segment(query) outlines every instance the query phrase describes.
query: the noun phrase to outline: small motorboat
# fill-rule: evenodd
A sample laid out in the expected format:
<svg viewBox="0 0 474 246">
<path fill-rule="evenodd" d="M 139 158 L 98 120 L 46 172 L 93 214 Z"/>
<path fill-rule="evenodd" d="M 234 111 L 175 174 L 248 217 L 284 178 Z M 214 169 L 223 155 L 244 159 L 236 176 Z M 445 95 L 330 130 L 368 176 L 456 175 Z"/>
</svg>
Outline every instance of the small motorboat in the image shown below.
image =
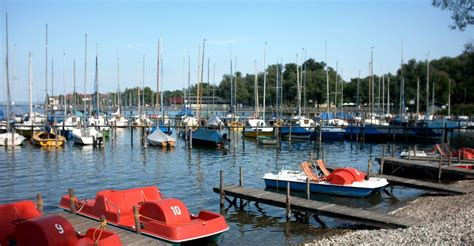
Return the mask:
<svg viewBox="0 0 474 246">
<path fill-rule="evenodd" d="M 258 136 L 257 138 L 256 136 L 256 141 L 257 139 L 258 144 L 267 145 L 276 145 L 277 143 L 277 139 L 275 137 L 265 136 Z"/>
<path fill-rule="evenodd" d="M 318 160 L 317 163 L 319 170 L 313 171 L 315 170 L 310 162 L 304 162 L 300 164 L 301 171 L 282 170 L 276 174 L 270 172 L 265 174 L 263 177 L 267 188 L 286 188 L 288 181 L 290 184 L 290 190 L 299 191 L 306 191 L 306 180 L 309 179 L 310 191 L 316 193 L 322 193 L 331 195 L 355 197 L 365 197 L 371 194 L 378 192 L 388 184 L 387 180 L 383 178 L 379 178 L 371 177 L 366 179 L 366 174 L 354 168 L 336 168 L 333 172 L 329 172 L 322 160 Z"/>
<path fill-rule="evenodd" d="M 101 145 L 103 141 L 103 135 L 93 127 L 85 127 L 81 128 L 77 128 L 72 131 L 72 134 L 74 138 L 74 142 L 78 144 L 85 145 Z"/>
<path fill-rule="evenodd" d="M 190 214 L 187 208 L 180 200 L 173 198 L 164 198 L 156 186 L 150 186 L 123 190 L 102 190 L 97 193 L 95 199 L 88 199 L 81 201 L 74 197 L 72 202 L 70 196 L 66 195 L 62 197 L 59 206 L 65 210 L 71 211 L 71 204 L 77 204 L 77 213 L 90 218 L 98 220 L 101 215 L 104 215 L 108 223 L 131 230 L 136 230 L 135 225 L 140 223 L 140 233 L 171 243 L 182 243 L 196 240 L 203 241 L 215 242 L 221 234 L 229 229 L 224 217 L 222 215 L 209 211 L 203 210 L 197 215 Z M 133 209 L 137 208 L 139 214 L 134 214 Z M 136 217 L 140 221 L 134 221 Z"/>
<path fill-rule="evenodd" d="M 176 140 L 172 137 L 162 132 L 160 128 L 156 128 L 151 134 L 147 136 L 147 142 L 153 146 L 162 147 L 162 148 L 173 147 L 175 146 Z"/>
<path fill-rule="evenodd" d="M 0 237 L 0 245 L 22 245 L 26 246 L 41 245 L 48 246 L 63 245 L 67 246 L 102 245 L 118 246 L 122 245 L 119 236 L 109 231 L 104 230 L 105 224 L 95 228 L 89 228 L 84 235 L 78 234 L 68 220 L 59 215 L 52 215 L 42 216 L 42 214 L 36 207 L 33 201 L 27 200 L 6 204 L 0 204 Z"/>
<path fill-rule="evenodd" d="M 52 128 L 51 130 L 46 129 L 46 131 L 39 132 L 33 135 L 32 139 L 31 140 L 34 145 L 41 147 L 61 147 L 65 144 L 66 140 L 65 137 L 62 136 L 53 132 Z"/>
<path fill-rule="evenodd" d="M 18 146 L 22 144 L 26 138 L 21 135 L 17 133 L 7 132 L 5 133 L 0 133 L 0 146 Z"/>
</svg>

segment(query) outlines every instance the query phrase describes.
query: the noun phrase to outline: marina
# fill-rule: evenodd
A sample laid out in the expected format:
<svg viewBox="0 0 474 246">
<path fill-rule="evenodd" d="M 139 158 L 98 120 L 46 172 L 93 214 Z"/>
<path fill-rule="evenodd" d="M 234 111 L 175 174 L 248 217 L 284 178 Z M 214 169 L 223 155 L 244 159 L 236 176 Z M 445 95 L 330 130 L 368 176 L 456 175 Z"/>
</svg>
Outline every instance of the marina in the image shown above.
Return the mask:
<svg viewBox="0 0 474 246">
<path fill-rule="evenodd" d="M 253 3 L 242 1 L 169 2 L 153 1 L 138 3 L 123 1 L 112 3 L 86 0 L 80 3 L 25 1 L 7 1 L 3 6 L 0 21 L 4 54 L 0 95 L 0 246 L 155 245 L 299 245 L 474 244 L 474 106 L 473 102 L 474 44 L 472 40 L 473 3 L 434 0 L 430 2 L 357 2 L 269 1 Z"/>
</svg>

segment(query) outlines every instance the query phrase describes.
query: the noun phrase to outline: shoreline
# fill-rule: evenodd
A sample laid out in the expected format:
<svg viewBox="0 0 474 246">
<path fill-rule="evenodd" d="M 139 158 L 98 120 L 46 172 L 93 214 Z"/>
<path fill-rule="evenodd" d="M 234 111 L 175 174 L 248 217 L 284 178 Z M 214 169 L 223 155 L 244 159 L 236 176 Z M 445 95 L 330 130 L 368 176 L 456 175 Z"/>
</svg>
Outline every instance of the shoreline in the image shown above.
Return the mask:
<svg viewBox="0 0 474 246">
<path fill-rule="evenodd" d="M 443 196 L 428 194 L 409 202 L 404 206 L 389 213 L 400 216 L 412 217 L 422 221 L 422 225 L 407 228 L 391 229 L 379 229 L 349 230 L 344 233 L 325 237 L 321 239 L 305 243 L 307 245 L 349 244 L 368 245 L 393 244 L 474 244 L 474 192 L 474 180 L 461 180 L 452 185 L 472 192 L 463 195 Z"/>
</svg>

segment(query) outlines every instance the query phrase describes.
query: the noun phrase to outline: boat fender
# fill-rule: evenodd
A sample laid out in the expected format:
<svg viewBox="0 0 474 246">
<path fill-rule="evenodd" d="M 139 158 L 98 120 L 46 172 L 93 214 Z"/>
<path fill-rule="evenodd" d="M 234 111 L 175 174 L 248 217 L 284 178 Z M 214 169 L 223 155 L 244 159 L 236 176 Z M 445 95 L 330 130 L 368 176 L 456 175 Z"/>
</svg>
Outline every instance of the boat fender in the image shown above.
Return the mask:
<svg viewBox="0 0 474 246">
<path fill-rule="evenodd" d="M 75 245 L 78 240 L 76 233 L 70 222 L 63 217 L 58 215 L 51 215 L 39 217 L 25 221 L 17 225 L 14 231 L 14 238 L 18 245 L 30 246 L 37 245 Z"/>
<path fill-rule="evenodd" d="M 184 203 L 177 199 L 173 198 L 168 198 L 150 202 L 145 202 L 140 208 L 139 212 L 142 217 L 146 220 L 151 221 L 156 221 L 163 222 L 166 224 L 183 224 L 188 223 L 191 221 L 189 212 L 187 208 Z"/>
</svg>

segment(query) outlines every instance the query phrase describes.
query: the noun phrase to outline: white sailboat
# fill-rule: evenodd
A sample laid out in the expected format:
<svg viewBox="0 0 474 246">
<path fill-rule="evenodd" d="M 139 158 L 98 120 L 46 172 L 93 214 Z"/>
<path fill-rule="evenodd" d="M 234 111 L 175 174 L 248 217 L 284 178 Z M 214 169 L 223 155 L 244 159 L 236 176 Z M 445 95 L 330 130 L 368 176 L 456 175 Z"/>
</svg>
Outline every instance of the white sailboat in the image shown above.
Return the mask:
<svg viewBox="0 0 474 246">
<path fill-rule="evenodd" d="M 166 134 L 161 130 L 159 126 L 157 126 L 155 130 L 149 135 L 148 134 L 147 139 L 148 143 L 154 146 L 165 148 L 170 147 L 174 147 L 176 140 L 172 137 Z M 160 63 L 161 55 L 160 57 L 161 39 L 158 45 L 157 67 L 157 91 L 160 91 Z M 163 105 L 161 104 L 160 103 L 161 110 Z M 162 115 L 164 115 L 163 112 Z"/>
<path fill-rule="evenodd" d="M 0 146 L 16 146 L 20 145 L 24 142 L 25 138 L 17 133 L 14 133 L 10 125 L 11 104 L 11 100 L 9 80 L 8 54 L 8 16 L 6 13 L 6 79 L 7 101 L 7 111 L 6 120 L 7 132 L 5 133 L 0 134 Z"/>
<path fill-rule="evenodd" d="M 117 111 L 113 113 L 112 112 L 112 117 L 109 121 L 110 124 L 116 127 L 127 127 L 129 123 L 128 124 L 128 120 L 121 114 L 121 105 L 120 86 L 120 68 L 119 57 L 117 57 L 117 80 L 118 84 L 117 97 L 118 97 L 117 104 L 118 104 Z"/>
<path fill-rule="evenodd" d="M 105 123 L 99 122 L 102 117 L 98 118 L 90 117 L 89 122 L 91 125 L 91 127 L 83 126 L 85 127 L 79 127 L 73 130 L 72 133 L 75 143 L 83 145 L 101 144 L 103 140 L 103 134 L 96 130 L 95 127 L 92 127 L 94 123 L 97 125 L 103 126 Z M 85 59 L 84 86 L 84 96 L 86 93 L 86 85 L 87 77 L 86 79 L 87 57 L 87 33 L 85 36 Z M 96 80 L 98 76 L 97 73 L 98 59 L 96 55 Z M 91 120 L 96 121 L 92 123 L 91 124 Z M 85 109 L 84 112 L 85 114 Z"/>
</svg>

